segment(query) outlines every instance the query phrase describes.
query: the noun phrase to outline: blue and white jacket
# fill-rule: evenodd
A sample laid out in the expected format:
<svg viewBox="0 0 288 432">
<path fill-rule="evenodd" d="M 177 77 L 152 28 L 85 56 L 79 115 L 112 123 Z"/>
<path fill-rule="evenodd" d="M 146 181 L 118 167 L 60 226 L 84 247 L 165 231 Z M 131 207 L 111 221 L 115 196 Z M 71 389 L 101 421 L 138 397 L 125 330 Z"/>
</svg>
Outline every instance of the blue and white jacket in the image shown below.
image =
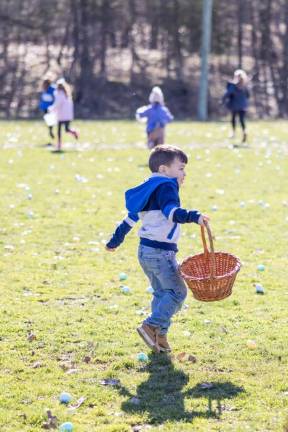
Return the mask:
<svg viewBox="0 0 288 432">
<path fill-rule="evenodd" d="M 163 128 L 167 125 L 166 124 L 172 121 L 174 117 L 166 106 L 164 106 L 157 102 L 150 105 L 141 107 L 137 109 L 136 114 L 136 118 L 139 119 L 143 118 L 147 118 L 147 122 L 146 133 L 150 133 L 158 127 Z"/>
<path fill-rule="evenodd" d="M 136 187 L 128 190 L 125 194 L 126 202 L 126 207 L 128 211 L 128 216 L 119 225 L 107 245 L 110 248 L 116 248 L 123 242 L 125 237 L 140 218 L 142 222 L 142 225 L 138 232 L 141 244 L 155 248 L 177 251 L 177 244 L 180 234 L 180 224 L 193 222 L 197 224 L 201 215 L 197 210 L 189 211 L 181 208 L 180 204 L 178 183 L 176 178 L 170 178 L 158 173 L 153 173 L 150 178 L 143 183 Z"/>
<path fill-rule="evenodd" d="M 51 84 L 46 91 L 43 91 L 40 96 L 39 104 L 39 108 L 44 112 L 47 111 L 48 107 L 52 105 L 54 103 L 55 99 L 55 92 L 56 88 L 55 85 Z"/>
</svg>

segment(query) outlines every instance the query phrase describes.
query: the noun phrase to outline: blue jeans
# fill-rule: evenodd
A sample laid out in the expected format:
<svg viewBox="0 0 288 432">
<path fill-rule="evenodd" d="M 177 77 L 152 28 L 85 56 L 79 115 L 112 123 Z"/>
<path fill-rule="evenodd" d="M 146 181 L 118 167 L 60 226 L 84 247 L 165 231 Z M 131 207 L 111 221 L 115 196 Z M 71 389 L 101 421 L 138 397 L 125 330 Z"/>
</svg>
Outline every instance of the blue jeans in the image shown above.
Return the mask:
<svg viewBox="0 0 288 432">
<path fill-rule="evenodd" d="M 171 318 L 175 313 L 179 311 L 187 295 L 187 289 L 185 284 L 179 273 L 176 259 L 175 252 L 161 249 L 157 249 L 139 244 L 138 258 L 141 266 L 148 278 L 154 291 L 151 306 L 152 313 L 144 322 L 159 329 L 160 334 L 166 334 L 171 323 Z"/>
</svg>

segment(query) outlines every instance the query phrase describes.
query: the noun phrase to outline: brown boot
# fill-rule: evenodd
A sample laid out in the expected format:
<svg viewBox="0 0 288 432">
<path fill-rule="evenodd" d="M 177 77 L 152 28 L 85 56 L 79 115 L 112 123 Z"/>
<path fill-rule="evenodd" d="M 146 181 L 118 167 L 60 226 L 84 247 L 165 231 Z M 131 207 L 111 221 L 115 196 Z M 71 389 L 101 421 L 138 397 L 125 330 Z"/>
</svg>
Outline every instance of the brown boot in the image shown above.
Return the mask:
<svg viewBox="0 0 288 432">
<path fill-rule="evenodd" d="M 161 352 L 171 352 L 172 350 L 167 340 L 167 336 L 166 335 L 162 335 L 158 334 L 157 337 L 158 346 L 159 346 Z"/>
<path fill-rule="evenodd" d="M 149 348 L 158 353 L 160 352 L 160 349 L 157 342 L 157 336 L 158 328 L 150 326 L 150 325 L 143 323 L 139 328 L 138 326 L 137 331 L 140 336 L 144 341 Z"/>
</svg>

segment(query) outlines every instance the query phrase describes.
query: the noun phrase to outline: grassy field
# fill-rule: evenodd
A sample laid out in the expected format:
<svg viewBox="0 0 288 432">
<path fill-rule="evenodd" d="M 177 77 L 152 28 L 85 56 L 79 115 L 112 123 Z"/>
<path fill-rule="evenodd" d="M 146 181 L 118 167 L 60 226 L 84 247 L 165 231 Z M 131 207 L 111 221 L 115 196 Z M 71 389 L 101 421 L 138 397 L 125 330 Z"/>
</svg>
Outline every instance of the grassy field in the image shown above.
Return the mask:
<svg viewBox="0 0 288 432">
<path fill-rule="evenodd" d="M 49 408 L 60 424 L 67 421 L 73 422 L 75 432 L 182 431 L 262 431 L 288 431 L 287 333 L 288 185 L 288 122 L 275 121 L 250 123 L 248 148 L 233 148 L 227 137 L 229 131 L 226 123 L 174 123 L 168 128 L 167 143 L 180 145 L 190 156 L 185 183 L 181 192 L 182 206 L 197 209 L 210 215 L 216 250 L 226 250 L 239 256 L 243 264 L 231 297 L 224 301 L 206 304 L 194 300 L 190 291 L 184 308 L 175 318 L 169 337 L 174 350 L 171 357 L 150 355 L 134 330 L 148 313 L 151 296 L 147 290 L 148 284 L 137 262 L 137 228 L 133 231 L 115 254 L 105 253 L 104 244 L 125 213 L 123 192 L 149 176 L 143 126 L 132 122 L 75 122 L 82 135 L 77 146 L 66 137 L 64 154 L 54 154 L 44 146 L 47 139 L 44 125 L 39 122 L 0 122 L 0 177 L 1 211 L 0 235 L 1 251 L 0 276 L 1 287 L 0 322 L 0 432 L 41 432 Z M 201 250 L 199 227 L 194 224 L 183 226 L 178 261 Z M 86 399 L 79 408 L 72 410 L 59 402 L 59 394 L 64 391 L 71 393 L 73 405 L 81 396 Z M 119 272 L 125 272 L 129 278 L 123 283 L 131 289 L 127 296 L 120 290 Z M 149 362 L 139 362 L 136 355 L 141 352 L 149 354 Z M 255 283 L 263 284 L 265 295 L 255 294 Z M 255 341 L 256 349 L 248 349 L 247 340 Z M 189 354 L 197 357 L 196 364 L 186 359 Z M 265 272 L 256 271 L 259 264 L 265 264 Z M 182 360 L 179 354 L 188 353 Z"/>
</svg>

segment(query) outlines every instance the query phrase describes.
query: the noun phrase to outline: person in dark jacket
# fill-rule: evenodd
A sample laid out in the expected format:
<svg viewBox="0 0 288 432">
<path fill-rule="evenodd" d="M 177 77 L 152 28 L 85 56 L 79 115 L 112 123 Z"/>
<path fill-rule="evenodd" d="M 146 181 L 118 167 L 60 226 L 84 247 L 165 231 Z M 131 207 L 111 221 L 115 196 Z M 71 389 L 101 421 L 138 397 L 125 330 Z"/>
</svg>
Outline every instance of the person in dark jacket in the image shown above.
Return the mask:
<svg viewBox="0 0 288 432">
<path fill-rule="evenodd" d="M 241 126 L 243 135 L 242 142 L 247 142 L 247 136 L 245 119 L 248 106 L 249 92 L 247 88 L 247 84 L 248 78 L 246 72 L 240 69 L 239 69 L 234 72 L 234 78 L 232 82 L 227 83 L 226 91 L 223 97 L 223 102 L 226 108 L 230 110 L 231 114 L 232 137 L 236 136 L 235 135 L 236 127 L 236 119 L 238 115 Z"/>
</svg>

